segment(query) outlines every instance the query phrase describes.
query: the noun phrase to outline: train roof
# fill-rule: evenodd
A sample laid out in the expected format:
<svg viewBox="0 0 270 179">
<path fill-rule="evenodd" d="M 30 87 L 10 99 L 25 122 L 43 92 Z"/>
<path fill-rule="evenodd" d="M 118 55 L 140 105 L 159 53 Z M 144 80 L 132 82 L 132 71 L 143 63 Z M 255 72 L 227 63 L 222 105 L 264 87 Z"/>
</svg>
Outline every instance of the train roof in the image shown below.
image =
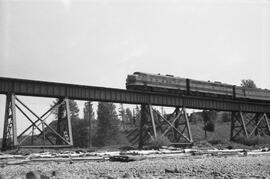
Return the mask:
<svg viewBox="0 0 270 179">
<path fill-rule="evenodd" d="M 161 77 L 159 76 L 163 77 L 178 78 L 184 79 L 185 78 L 177 77 L 176 77 L 172 75 L 166 74 L 167 75 L 162 75 L 159 73 L 157 74 L 151 73 L 139 72 L 135 72 L 132 74 L 137 75 L 141 75 L 139 74 L 146 75 L 156 76 Z"/>
<path fill-rule="evenodd" d="M 255 90 L 270 91 L 269 89 L 253 88 L 248 88 L 240 86 L 224 83 L 217 81 L 207 81 L 199 80 L 191 79 L 189 80 L 200 82 L 205 82 L 215 84 L 219 84 L 229 86 L 237 86 L 235 87 L 240 88 L 244 89 L 242 88 L 249 90 Z M 138 71 L 133 73 L 135 75 L 140 75 L 140 74 L 144 75 L 148 75 L 160 77 L 160 76 L 170 78 L 186 79 L 190 79 L 189 78 L 177 77 L 178 76 L 168 75 L 161 75 L 160 73 L 156 74 L 151 73 L 139 72 Z"/>
</svg>

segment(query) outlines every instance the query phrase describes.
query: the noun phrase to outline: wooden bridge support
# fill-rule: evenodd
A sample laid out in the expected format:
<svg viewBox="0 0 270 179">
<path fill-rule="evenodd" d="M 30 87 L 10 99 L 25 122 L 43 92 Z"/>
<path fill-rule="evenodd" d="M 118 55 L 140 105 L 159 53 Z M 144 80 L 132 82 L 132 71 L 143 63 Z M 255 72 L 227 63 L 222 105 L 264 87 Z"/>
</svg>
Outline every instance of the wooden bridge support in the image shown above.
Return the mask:
<svg viewBox="0 0 270 179">
<path fill-rule="evenodd" d="M 2 147 L 2 151 L 12 149 L 18 147 L 24 147 L 25 143 L 34 147 L 34 138 L 42 138 L 42 143 L 38 143 L 39 147 L 44 147 L 60 145 L 73 146 L 71 123 L 70 119 L 69 104 L 68 99 L 61 99 L 41 116 L 39 116 L 34 112 L 26 105 L 14 94 L 10 93 L 6 95 L 6 99 L 5 114 L 3 136 Z M 23 116 L 32 124 L 17 136 L 17 127 L 16 110 L 20 111 Z M 58 111 L 57 131 L 51 126 L 46 123 L 46 119 L 48 118 L 52 111 L 57 108 L 59 108 Z M 35 134 L 34 131 L 38 131 L 39 134 Z M 46 146 L 48 142 L 50 145 Z M 28 138 L 31 137 L 31 140 Z"/>
<path fill-rule="evenodd" d="M 232 112 L 231 119 L 231 140 L 235 140 L 237 137 L 242 136 L 249 138 L 249 137 L 256 136 L 261 135 L 259 136 L 270 135 L 270 124 L 269 115 L 265 113 L 250 113 L 236 112 Z"/>
<path fill-rule="evenodd" d="M 140 123 L 139 144 L 139 148 L 142 148 L 145 143 L 151 141 L 149 140 L 154 140 L 158 137 L 162 137 L 166 136 L 170 141 L 173 144 L 189 144 L 193 143 L 193 141 L 189 123 L 189 119 L 187 114 L 185 108 L 181 108 L 181 110 L 178 106 L 173 113 L 167 116 L 166 117 L 161 115 L 158 111 L 153 109 L 151 105 L 142 105 L 141 108 L 141 119 Z"/>
</svg>

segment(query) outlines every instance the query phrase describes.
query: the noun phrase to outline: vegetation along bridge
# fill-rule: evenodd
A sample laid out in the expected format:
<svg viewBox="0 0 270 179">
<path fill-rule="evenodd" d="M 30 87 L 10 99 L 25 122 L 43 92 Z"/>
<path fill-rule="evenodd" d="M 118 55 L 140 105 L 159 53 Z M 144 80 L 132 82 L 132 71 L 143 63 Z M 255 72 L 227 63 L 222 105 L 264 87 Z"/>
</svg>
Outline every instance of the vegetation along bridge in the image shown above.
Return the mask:
<svg viewBox="0 0 270 179">
<path fill-rule="evenodd" d="M 141 105 L 141 119 L 138 139 L 137 141 L 140 148 L 147 139 L 145 136 L 156 137 L 159 131 L 164 135 L 168 135 L 172 130 L 174 134 L 174 142 L 181 142 L 191 143 L 193 142 L 189 124 L 188 116 L 185 109 L 187 108 L 208 110 L 227 111 L 232 112 L 231 125 L 231 139 L 239 135 L 243 135 L 247 137 L 261 134 L 265 135 L 270 133 L 269 123 L 270 105 L 270 101 L 256 100 L 249 100 L 237 98 L 229 98 L 217 96 L 213 96 L 189 94 L 179 94 L 173 93 L 118 89 L 70 84 L 30 80 L 0 77 L 0 94 L 6 95 L 6 101 L 2 147 L 2 151 L 15 147 L 22 146 L 23 137 L 28 130 L 32 128 L 37 128 L 47 141 L 54 146 L 72 146 L 73 144 L 71 123 L 69 113 L 68 99 L 92 101 L 101 101 L 118 103 L 135 104 Z M 17 97 L 18 95 L 38 97 L 44 97 L 59 98 L 58 102 L 44 113 L 43 115 L 39 116 L 19 99 Z M 20 111 L 32 124 L 20 134 L 17 133 L 16 111 Z M 58 116 L 57 129 L 53 128 L 44 121 L 47 115 L 56 108 L 58 108 Z M 151 107 L 151 105 L 162 106 L 175 107 L 174 113 L 169 117 L 165 117 L 161 115 Z M 50 136 L 47 136 L 44 131 L 45 128 L 53 133 L 55 140 Z M 32 119 L 26 114 L 30 112 L 36 119 Z M 253 115 L 245 115 L 248 113 Z"/>
</svg>

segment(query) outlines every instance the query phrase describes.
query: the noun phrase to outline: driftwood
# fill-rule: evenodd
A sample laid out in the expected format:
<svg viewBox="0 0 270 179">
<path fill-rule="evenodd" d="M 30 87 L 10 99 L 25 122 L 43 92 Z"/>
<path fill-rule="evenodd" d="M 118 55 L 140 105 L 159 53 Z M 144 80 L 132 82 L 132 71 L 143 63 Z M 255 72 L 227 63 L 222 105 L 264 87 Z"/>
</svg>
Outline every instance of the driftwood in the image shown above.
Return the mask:
<svg viewBox="0 0 270 179">
<path fill-rule="evenodd" d="M 36 162 L 51 162 L 49 161 L 61 162 L 72 161 L 70 160 L 75 161 L 100 161 L 105 159 L 102 157 L 92 156 L 94 157 L 80 157 L 68 158 L 64 157 L 64 158 L 59 157 L 53 158 L 35 158 L 31 159 L 31 161 Z"/>
<path fill-rule="evenodd" d="M 146 159 L 144 158 L 146 157 L 138 156 L 133 156 L 122 155 L 118 156 L 110 156 L 109 159 L 110 161 L 115 162 L 127 162 L 138 161 Z"/>
<path fill-rule="evenodd" d="M 27 159 L 24 160 L 13 160 L 5 162 L 4 164 L 9 165 L 18 165 L 25 164 L 31 161 Z"/>
</svg>

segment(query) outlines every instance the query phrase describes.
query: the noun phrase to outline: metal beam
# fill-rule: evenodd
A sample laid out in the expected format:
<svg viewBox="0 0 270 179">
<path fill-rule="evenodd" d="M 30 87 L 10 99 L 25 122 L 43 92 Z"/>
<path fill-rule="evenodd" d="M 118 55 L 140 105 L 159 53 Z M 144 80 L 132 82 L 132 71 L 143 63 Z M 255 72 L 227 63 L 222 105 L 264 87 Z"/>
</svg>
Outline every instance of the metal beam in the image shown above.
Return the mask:
<svg viewBox="0 0 270 179">
<path fill-rule="evenodd" d="M 68 133 L 69 137 L 70 145 L 73 145 L 73 139 L 72 128 L 71 123 L 70 112 L 69 99 L 65 98 L 64 101 L 65 101 L 66 113 L 67 122 L 68 124 L 67 123 L 68 127 Z"/>
<path fill-rule="evenodd" d="M 150 116 L 152 124 L 154 136 L 155 140 L 157 138 L 157 134 L 156 129 L 155 120 L 153 114 L 153 110 L 151 105 L 148 105 L 149 111 L 150 112 Z"/>
</svg>

